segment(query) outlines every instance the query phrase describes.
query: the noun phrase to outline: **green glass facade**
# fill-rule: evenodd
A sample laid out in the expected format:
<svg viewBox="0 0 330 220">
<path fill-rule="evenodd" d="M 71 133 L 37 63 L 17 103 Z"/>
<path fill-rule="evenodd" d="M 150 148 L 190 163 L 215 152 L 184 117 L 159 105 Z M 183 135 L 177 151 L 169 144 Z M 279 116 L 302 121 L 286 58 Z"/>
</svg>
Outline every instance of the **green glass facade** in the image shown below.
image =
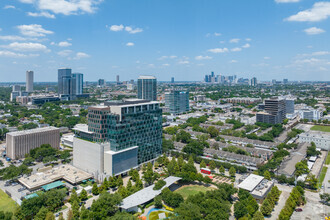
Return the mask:
<svg viewBox="0 0 330 220">
<path fill-rule="evenodd" d="M 157 102 L 140 101 L 140 103 L 128 104 L 126 102 L 122 103 L 105 103 L 110 106 L 98 107 L 90 107 L 88 115 L 88 131 L 93 133 L 93 142 L 110 142 L 110 147 L 112 151 L 118 151 L 129 148 L 134 146 L 138 146 L 138 164 L 140 164 L 157 158 L 162 152 L 162 110 Z"/>
<path fill-rule="evenodd" d="M 189 111 L 189 92 L 187 91 L 183 91 L 173 90 L 165 94 L 165 105 L 168 109 L 171 114 L 180 114 Z"/>
</svg>

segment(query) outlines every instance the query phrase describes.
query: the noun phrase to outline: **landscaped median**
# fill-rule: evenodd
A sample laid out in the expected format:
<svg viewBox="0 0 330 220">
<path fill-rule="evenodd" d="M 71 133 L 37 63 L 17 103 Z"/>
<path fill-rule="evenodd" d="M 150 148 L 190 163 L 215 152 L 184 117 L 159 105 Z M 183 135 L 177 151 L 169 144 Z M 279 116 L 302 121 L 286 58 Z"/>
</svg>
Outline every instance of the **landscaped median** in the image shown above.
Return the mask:
<svg viewBox="0 0 330 220">
<path fill-rule="evenodd" d="M 323 183 L 324 179 L 328 169 L 328 167 L 324 166 L 323 167 L 319 176 L 319 182 L 318 180 L 319 184 L 319 187 L 321 187 Z"/>
</svg>

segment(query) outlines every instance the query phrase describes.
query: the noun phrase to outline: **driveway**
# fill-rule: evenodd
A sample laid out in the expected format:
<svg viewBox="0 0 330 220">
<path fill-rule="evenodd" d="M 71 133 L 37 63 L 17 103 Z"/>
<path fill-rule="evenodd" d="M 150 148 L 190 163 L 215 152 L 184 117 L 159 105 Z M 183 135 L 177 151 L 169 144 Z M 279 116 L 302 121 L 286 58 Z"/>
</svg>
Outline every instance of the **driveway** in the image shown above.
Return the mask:
<svg viewBox="0 0 330 220">
<path fill-rule="evenodd" d="M 279 199 L 278 203 L 275 207 L 271 214 L 270 220 L 277 220 L 280 213 L 282 209 L 285 205 L 286 201 L 288 198 L 291 192 L 293 187 L 281 185 L 279 184 L 274 184 L 280 189 L 278 190 L 282 191 L 282 192 Z"/>
</svg>

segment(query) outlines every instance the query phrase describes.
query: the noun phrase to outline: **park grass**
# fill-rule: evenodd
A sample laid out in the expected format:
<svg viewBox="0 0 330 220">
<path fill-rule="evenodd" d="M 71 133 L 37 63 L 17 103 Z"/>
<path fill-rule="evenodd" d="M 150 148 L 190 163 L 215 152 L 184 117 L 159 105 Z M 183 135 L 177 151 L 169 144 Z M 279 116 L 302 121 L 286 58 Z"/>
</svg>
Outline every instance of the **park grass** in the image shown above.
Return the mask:
<svg viewBox="0 0 330 220">
<path fill-rule="evenodd" d="M 200 192 L 206 193 L 204 192 L 211 190 L 212 188 L 199 185 L 190 185 L 188 186 L 184 186 L 176 190 L 175 192 L 181 194 L 185 200 L 189 195 L 194 195 L 199 193 Z"/>
<path fill-rule="evenodd" d="M 330 126 L 325 126 L 317 125 L 313 125 L 315 126 L 311 127 L 311 130 L 319 131 L 326 132 L 330 132 Z"/>
<path fill-rule="evenodd" d="M 159 214 L 161 213 L 165 213 L 166 218 L 170 216 L 169 215 L 170 213 L 166 211 L 158 210 L 160 211 L 154 211 L 149 214 L 149 218 L 147 219 L 152 220 L 158 220 L 159 218 Z"/>
<path fill-rule="evenodd" d="M 323 183 L 325 176 L 327 172 L 328 167 L 324 166 L 321 171 L 320 175 L 319 176 L 319 187 L 321 187 Z"/>
<path fill-rule="evenodd" d="M 325 163 L 327 165 L 329 165 L 330 163 L 330 153 L 328 153 Z"/>
<path fill-rule="evenodd" d="M 14 212 L 16 209 L 17 205 L 15 201 L 10 198 L 7 194 L 0 189 L 0 211 L 7 212 Z"/>
</svg>

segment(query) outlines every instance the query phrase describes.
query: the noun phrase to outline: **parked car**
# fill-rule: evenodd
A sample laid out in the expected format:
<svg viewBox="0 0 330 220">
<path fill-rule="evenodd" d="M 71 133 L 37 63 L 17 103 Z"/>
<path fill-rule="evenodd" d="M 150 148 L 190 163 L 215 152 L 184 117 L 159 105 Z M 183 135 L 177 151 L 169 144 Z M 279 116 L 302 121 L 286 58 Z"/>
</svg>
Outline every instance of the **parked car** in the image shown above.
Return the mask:
<svg viewBox="0 0 330 220">
<path fill-rule="evenodd" d="M 298 208 L 294 210 L 297 212 L 302 212 L 304 210 L 302 208 Z"/>
</svg>

